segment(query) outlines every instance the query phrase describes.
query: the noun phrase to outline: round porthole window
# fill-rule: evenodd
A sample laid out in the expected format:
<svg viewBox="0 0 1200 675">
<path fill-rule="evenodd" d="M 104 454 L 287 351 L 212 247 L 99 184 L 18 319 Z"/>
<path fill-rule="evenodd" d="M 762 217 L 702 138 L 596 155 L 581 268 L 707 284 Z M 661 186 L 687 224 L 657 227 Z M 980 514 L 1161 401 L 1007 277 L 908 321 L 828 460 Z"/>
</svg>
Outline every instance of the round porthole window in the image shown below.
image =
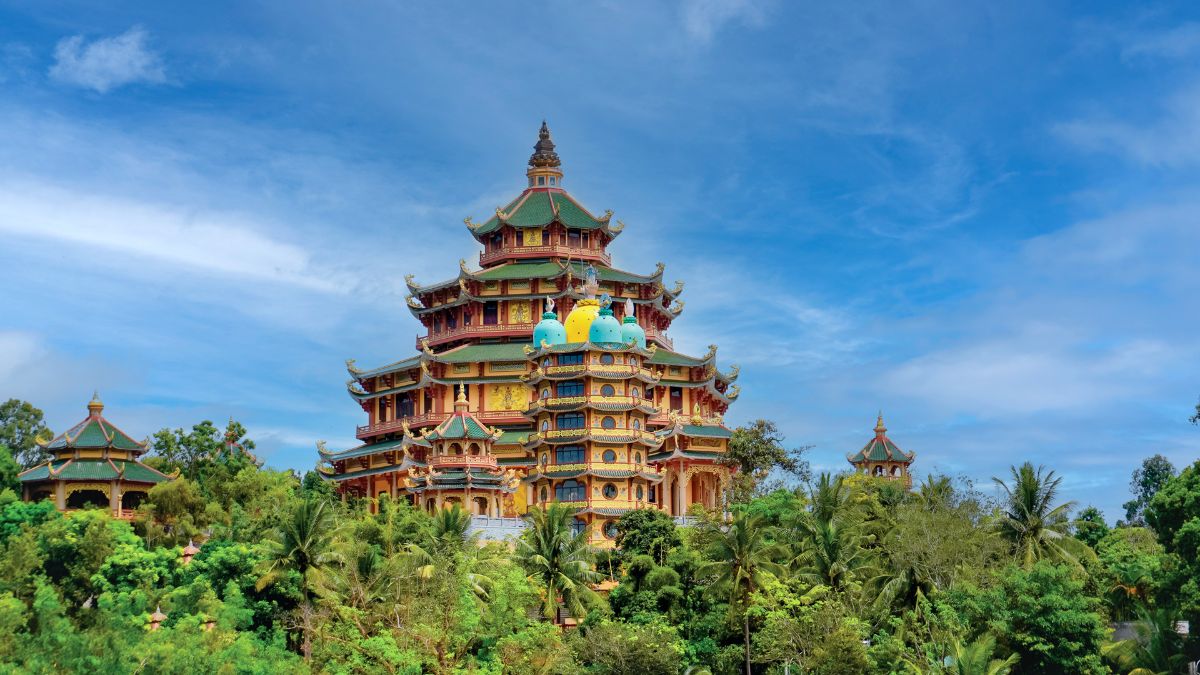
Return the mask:
<svg viewBox="0 0 1200 675">
<path fill-rule="evenodd" d="M 609 539 L 615 539 L 618 533 L 616 521 L 612 520 L 608 520 L 603 527 L 604 536 Z"/>
<path fill-rule="evenodd" d="M 607 499 L 615 499 L 618 493 L 616 486 L 610 483 L 604 486 L 603 491 L 603 496 Z"/>
<path fill-rule="evenodd" d="M 611 396 L 615 395 L 615 390 L 613 386 L 609 384 L 606 384 L 601 387 L 601 395 L 606 396 Z"/>
<path fill-rule="evenodd" d="M 616 458 L 616 454 L 612 449 L 606 450 L 603 454 L 603 458 L 604 462 L 609 463 L 615 462 Z"/>
</svg>

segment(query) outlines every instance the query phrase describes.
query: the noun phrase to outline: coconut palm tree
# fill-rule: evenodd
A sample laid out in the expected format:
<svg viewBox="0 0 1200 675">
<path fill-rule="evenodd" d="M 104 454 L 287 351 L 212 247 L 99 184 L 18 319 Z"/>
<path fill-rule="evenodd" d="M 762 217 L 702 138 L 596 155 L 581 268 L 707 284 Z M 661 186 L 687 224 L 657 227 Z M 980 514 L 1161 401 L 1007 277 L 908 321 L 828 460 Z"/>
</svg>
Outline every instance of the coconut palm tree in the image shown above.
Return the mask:
<svg viewBox="0 0 1200 675">
<path fill-rule="evenodd" d="M 1062 478 L 1040 466 L 1036 469 L 1028 461 L 1019 467 L 1011 467 L 1012 485 L 994 476 L 993 481 L 1005 491 L 1002 513 L 996 523 L 1001 533 L 1010 540 L 1023 566 L 1028 569 L 1043 558 L 1079 565 L 1078 557 L 1087 555 L 1090 550 L 1086 545 L 1068 535 L 1069 522 L 1068 517 L 1075 502 L 1055 503 Z"/>
<path fill-rule="evenodd" d="M 333 548 L 335 523 L 326 501 L 318 499 L 300 502 L 267 542 L 268 552 L 255 587 L 260 590 L 279 579 L 286 572 L 295 570 L 300 576 L 304 593 L 303 618 L 303 654 L 306 660 L 311 657 L 311 618 L 313 607 L 313 597 L 318 586 L 320 574 L 338 558 Z"/>
<path fill-rule="evenodd" d="M 852 508 L 843 508 L 824 520 L 811 513 L 801 513 L 794 522 L 794 527 L 799 536 L 795 543 L 798 549 L 793 559 L 793 568 L 803 578 L 811 583 L 824 585 L 834 589 L 840 589 L 849 581 L 865 572 L 871 563 L 866 545 L 872 540 L 871 536 L 863 533 L 862 517 Z"/>
<path fill-rule="evenodd" d="M 1170 609 L 1152 609 L 1138 608 L 1139 621 L 1135 625 L 1136 637 L 1109 644 L 1101 650 L 1104 656 L 1115 668 L 1116 672 L 1132 675 L 1166 675 L 1180 671 L 1185 659 L 1183 639 L 1175 630 L 1175 616 Z"/>
<path fill-rule="evenodd" d="M 949 478 L 945 476 L 936 476 L 928 474 L 926 480 L 919 485 L 916 494 L 916 499 L 926 509 L 930 510 L 949 505 L 954 494 L 954 489 Z"/>
<path fill-rule="evenodd" d="M 750 596 L 763 585 L 766 576 L 770 574 L 783 577 L 784 568 L 773 560 L 783 552 L 781 547 L 770 542 L 768 527 L 763 526 L 761 518 L 738 512 L 726 527 L 714 535 L 707 552 L 710 562 L 701 566 L 697 574 L 715 574 L 715 579 L 711 588 L 716 592 L 727 592 L 731 611 L 741 609 L 742 615 L 746 675 L 751 674 L 749 616 L 747 610 Z"/>
<path fill-rule="evenodd" d="M 1013 654 L 1003 660 L 992 658 L 995 646 L 995 640 L 990 634 L 985 634 L 973 642 L 965 645 L 956 640 L 951 644 L 951 662 L 943 672 L 947 675 L 1008 675 L 1012 666 L 1018 661 L 1018 655 Z"/>
<path fill-rule="evenodd" d="M 573 617 L 583 616 L 586 602 L 596 597 L 589 584 L 600 580 L 601 576 L 594 571 L 592 557 L 588 544 L 588 528 L 572 533 L 572 525 L 575 509 L 558 503 L 552 503 L 545 508 L 532 507 L 526 515 L 529 525 L 525 532 L 517 542 L 516 558 L 526 571 L 529 579 L 544 588 L 543 615 L 555 621 L 560 606 L 565 608 Z"/>
</svg>

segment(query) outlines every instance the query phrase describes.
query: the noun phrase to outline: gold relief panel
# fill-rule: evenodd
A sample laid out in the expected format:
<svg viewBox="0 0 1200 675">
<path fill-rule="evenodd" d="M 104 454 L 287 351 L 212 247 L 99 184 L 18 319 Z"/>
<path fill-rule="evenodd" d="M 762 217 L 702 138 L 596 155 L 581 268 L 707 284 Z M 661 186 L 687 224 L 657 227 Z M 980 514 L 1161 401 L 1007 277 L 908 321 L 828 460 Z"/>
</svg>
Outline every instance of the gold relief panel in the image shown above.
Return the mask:
<svg viewBox="0 0 1200 675">
<path fill-rule="evenodd" d="M 528 300 L 508 301 L 508 308 L 509 324 L 525 324 L 531 322 L 531 306 Z"/>
<path fill-rule="evenodd" d="M 527 363 L 522 361 L 523 362 L 497 362 L 489 364 L 489 369 L 496 372 L 521 371 L 525 371 L 527 368 Z"/>
<path fill-rule="evenodd" d="M 702 447 L 721 447 L 723 444 L 721 439 L 707 438 L 690 438 L 689 443 L 691 446 Z"/>
<path fill-rule="evenodd" d="M 465 373 L 469 373 L 471 369 L 471 364 L 467 363 L 460 364 L 454 364 L 453 368 L 453 372 L 457 374 Z"/>
<path fill-rule="evenodd" d="M 522 230 L 522 246 L 542 246 L 542 230 L 535 228 L 527 228 Z"/>
<path fill-rule="evenodd" d="M 525 410 L 528 396 L 526 387 L 521 384 L 497 384 L 489 386 L 488 410 Z"/>
</svg>

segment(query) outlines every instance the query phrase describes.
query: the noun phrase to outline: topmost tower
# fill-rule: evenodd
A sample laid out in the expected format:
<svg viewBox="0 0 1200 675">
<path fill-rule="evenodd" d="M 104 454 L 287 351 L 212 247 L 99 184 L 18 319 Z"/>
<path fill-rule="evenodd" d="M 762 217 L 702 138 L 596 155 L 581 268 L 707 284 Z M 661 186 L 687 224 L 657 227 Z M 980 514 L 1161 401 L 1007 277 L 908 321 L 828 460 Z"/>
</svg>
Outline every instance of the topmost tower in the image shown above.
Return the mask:
<svg viewBox="0 0 1200 675">
<path fill-rule="evenodd" d="M 534 147 L 534 152 L 530 158 L 527 174 L 530 188 L 541 187 L 557 187 L 561 185 L 562 178 L 561 161 L 555 149 L 547 123 L 543 120 L 539 133 L 539 139 Z"/>
</svg>

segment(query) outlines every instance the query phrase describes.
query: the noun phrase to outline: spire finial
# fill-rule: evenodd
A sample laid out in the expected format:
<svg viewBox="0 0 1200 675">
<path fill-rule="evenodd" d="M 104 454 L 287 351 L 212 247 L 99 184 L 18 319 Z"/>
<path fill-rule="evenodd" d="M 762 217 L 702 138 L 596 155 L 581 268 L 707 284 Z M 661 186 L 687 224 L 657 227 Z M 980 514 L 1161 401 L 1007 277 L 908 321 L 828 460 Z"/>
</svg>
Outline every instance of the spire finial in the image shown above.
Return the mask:
<svg viewBox="0 0 1200 675">
<path fill-rule="evenodd" d="M 93 397 L 86 407 L 91 415 L 98 415 L 102 412 L 104 405 L 99 396 L 98 390 L 94 390 L 94 394 Z"/>
<path fill-rule="evenodd" d="M 527 173 L 529 180 L 529 187 L 559 187 L 562 177 L 561 162 L 557 153 L 547 123 L 543 119 L 538 135 L 538 140 L 535 144 L 534 151 L 529 160 L 529 169 Z"/>
<path fill-rule="evenodd" d="M 874 430 L 877 435 L 883 435 L 887 430 L 884 424 L 883 419 L 882 412 L 880 409 L 877 419 L 877 423 Z"/>
<path fill-rule="evenodd" d="M 455 403 L 456 407 L 461 406 L 459 405 L 466 406 L 468 403 L 465 391 L 465 384 L 460 382 L 458 386 L 458 390 L 457 397 Z"/>
</svg>

